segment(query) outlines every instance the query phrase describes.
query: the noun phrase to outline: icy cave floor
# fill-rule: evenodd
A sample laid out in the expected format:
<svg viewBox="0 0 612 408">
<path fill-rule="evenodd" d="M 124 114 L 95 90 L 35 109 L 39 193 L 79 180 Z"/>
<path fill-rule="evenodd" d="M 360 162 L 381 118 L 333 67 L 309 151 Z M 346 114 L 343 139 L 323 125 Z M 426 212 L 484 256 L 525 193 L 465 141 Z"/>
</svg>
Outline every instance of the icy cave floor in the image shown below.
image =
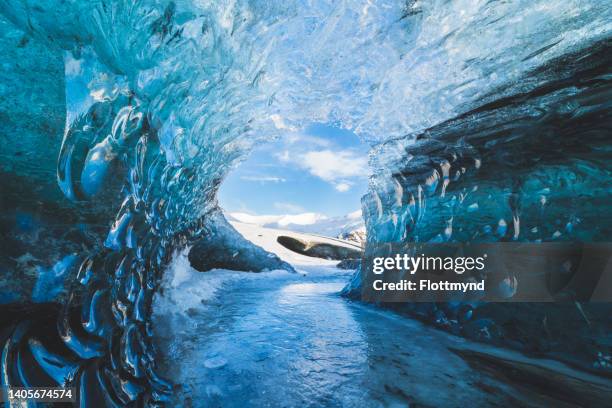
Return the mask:
<svg viewBox="0 0 612 408">
<path fill-rule="evenodd" d="M 335 268 L 330 262 L 282 252 L 281 257 L 293 264 L 300 273 L 294 274 L 283 271 L 255 274 L 218 270 L 202 274 L 190 268 L 185 254 L 177 254 L 154 306 L 154 323 L 162 364 L 162 373 L 176 384 L 176 406 L 237 407 L 337 407 L 390 407 L 421 406 L 444 407 L 487 406 L 575 406 L 548 399 L 545 392 L 526 388 L 495 372 L 470 364 L 457 350 L 486 350 L 490 355 L 509 356 L 511 352 L 469 342 L 380 308 L 349 301 L 338 294 L 351 274 Z M 266 231 L 249 228 L 261 245 L 269 245 L 268 250 L 275 249 L 272 239 L 267 239 Z"/>
</svg>

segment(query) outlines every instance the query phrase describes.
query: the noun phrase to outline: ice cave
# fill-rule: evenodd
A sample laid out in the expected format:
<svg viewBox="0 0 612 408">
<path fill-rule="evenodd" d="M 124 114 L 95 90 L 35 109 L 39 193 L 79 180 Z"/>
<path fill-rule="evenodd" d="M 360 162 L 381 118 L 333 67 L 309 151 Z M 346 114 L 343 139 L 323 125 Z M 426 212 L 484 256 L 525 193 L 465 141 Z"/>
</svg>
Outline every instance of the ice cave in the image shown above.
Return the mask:
<svg viewBox="0 0 612 408">
<path fill-rule="evenodd" d="M 609 256 L 612 233 L 612 9 L 608 1 L 374 0 L 292 0 L 277 2 L 251 0 L 0 0 L 0 203 L 1 207 L 0 304 L 1 383 L 3 387 L 75 387 L 77 406 L 321 407 L 609 406 L 612 389 L 612 305 L 608 302 L 587 302 L 566 297 L 557 302 L 487 302 L 485 298 L 401 303 L 372 295 L 365 303 L 360 296 L 373 271 L 358 261 L 362 253 L 375 254 L 388 244 L 481 243 L 596 245 Z M 328 123 L 353 134 L 368 148 L 367 189 L 359 204 L 366 230 L 363 243 L 298 233 L 265 232 L 224 215 L 216 196 L 223 183 L 255 147 L 277 141 L 314 123 Z M 593 297 L 602 282 L 588 286 Z M 570 263 L 565 284 L 574 277 Z M 511 276 L 499 285 L 518 282 Z"/>
</svg>

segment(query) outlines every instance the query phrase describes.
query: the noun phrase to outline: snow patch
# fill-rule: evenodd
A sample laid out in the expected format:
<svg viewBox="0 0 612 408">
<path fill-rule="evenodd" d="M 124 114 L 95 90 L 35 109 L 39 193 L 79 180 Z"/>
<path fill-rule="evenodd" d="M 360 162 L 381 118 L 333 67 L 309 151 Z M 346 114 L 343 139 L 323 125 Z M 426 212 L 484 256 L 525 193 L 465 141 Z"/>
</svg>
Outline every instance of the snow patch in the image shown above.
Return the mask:
<svg viewBox="0 0 612 408">
<path fill-rule="evenodd" d="M 357 210 L 346 215 L 337 217 L 328 217 L 319 213 L 308 212 L 290 215 L 289 214 L 277 215 L 255 215 L 237 212 L 226 214 L 228 220 L 248 224 L 264 227 L 288 230 L 296 232 L 305 233 L 317 234 L 330 237 L 339 237 L 343 234 L 347 236 L 354 231 L 361 231 L 365 232 L 365 225 L 362 216 L 361 210 Z"/>
</svg>

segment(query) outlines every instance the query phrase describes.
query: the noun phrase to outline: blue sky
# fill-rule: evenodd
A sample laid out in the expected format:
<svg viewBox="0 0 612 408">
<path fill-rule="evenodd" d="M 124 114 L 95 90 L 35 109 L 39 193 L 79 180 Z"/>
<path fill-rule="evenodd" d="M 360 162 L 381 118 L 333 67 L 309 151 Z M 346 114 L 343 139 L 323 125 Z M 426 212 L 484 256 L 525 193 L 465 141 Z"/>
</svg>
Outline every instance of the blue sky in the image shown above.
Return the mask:
<svg viewBox="0 0 612 408">
<path fill-rule="evenodd" d="M 360 199 L 367 189 L 368 164 L 367 147 L 352 132 L 321 124 L 314 124 L 301 131 L 289 132 L 277 141 L 263 145 L 252 152 L 250 156 L 228 175 L 220 189 L 219 200 L 222 208 L 229 212 L 244 212 L 252 214 L 294 214 L 313 212 L 333 217 L 347 214 L 360 208 Z"/>
</svg>

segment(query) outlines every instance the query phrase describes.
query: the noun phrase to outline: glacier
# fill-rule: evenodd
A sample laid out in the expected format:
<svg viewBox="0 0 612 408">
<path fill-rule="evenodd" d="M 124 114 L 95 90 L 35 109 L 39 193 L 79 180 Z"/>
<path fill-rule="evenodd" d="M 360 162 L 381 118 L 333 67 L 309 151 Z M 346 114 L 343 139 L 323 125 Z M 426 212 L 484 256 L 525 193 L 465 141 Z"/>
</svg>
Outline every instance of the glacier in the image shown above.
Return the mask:
<svg viewBox="0 0 612 408">
<path fill-rule="evenodd" d="M 171 400 L 173 384 L 158 374 L 150 307 L 165 270 L 175 254 L 222 226 L 216 195 L 225 175 L 256 146 L 317 121 L 349 129 L 371 146 L 369 192 L 361 201 L 367 232 L 366 250 L 384 242 L 477 241 L 604 241 L 610 237 L 610 47 L 612 12 L 606 1 L 420 1 L 324 0 L 271 2 L 240 0 L 114 1 L 0 0 L 0 53 L 3 57 L 0 87 L 3 237 L 8 244 L 2 259 L 3 302 L 61 302 L 61 307 L 49 306 L 42 325 L 28 312 L 16 311 L 3 334 L 2 385 L 76 384 L 81 406 L 101 401 L 108 406 L 135 404 L 161 405 Z M 508 311 L 504 305 L 486 305 L 466 312 L 461 306 L 408 305 L 406 311 L 454 330 L 465 329 L 447 322 L 464 320 L 473 313 L 484 313 L 467 331 L 471 333 L 496 332 L 495 320 Z M 610 353 L 610 346 L 586 334 L 596 345 L 581 352 L 589 356 Z M 368 270 L 359 270 L 344 293 L 355 295 Z M 49 293 L 39 293 L 55 270 L 58 274 Z M 585 312 L 597 317 L 610 311 L 601 305 Z M 527 310 L 517 312 L 518 326 L 534 307 L 520 305 Z M 538 317 L 555 314 L 554 305 L 547 305 Z M 42 264 L 40 276 L 32 276 L 30 266 Z"/>
</svg>

